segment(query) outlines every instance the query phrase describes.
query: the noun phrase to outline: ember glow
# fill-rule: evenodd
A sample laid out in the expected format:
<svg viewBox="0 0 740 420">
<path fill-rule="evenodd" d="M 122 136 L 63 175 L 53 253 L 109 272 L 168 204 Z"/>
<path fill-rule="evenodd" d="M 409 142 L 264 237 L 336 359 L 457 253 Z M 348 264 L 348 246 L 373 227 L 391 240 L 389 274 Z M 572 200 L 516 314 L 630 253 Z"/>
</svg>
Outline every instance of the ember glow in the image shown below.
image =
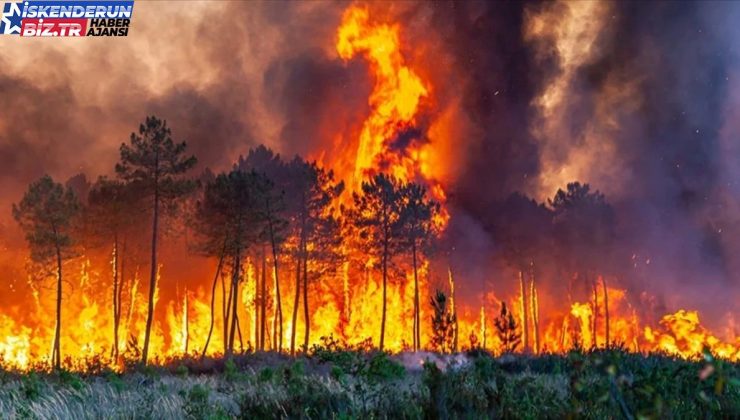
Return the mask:
<svg viewBox="0 0 740 420">
<path fill-rule="evenodd" d="M 545 201 L 571 181 L 588 182 L 615 197 L 615 207 L 635 210 L 630 200 L 650 201 L 647 192 L 628 197 L 629 188 L 613 178 L 635 164 L 644 156 L 621 151 L 620 136 L 638 132 L 629 121 L 652 100 L 637 87 L 648 79 L 628 78 L 624 67 L 602 76 L 586 117 L 581 114 L 584 70 L 606 65 L 605 38 L 614 35 L 608 19 L 619 14 L 617 4 L 594 2 L 557 2 L 517 11 L 523 28 L 513 32 L 537 64 L 556 62 L 556 69 L 530 90 L 528 101 L 513 100 L 512 87 L 502 83 L 495 89 L 478 89 L 478 61 L 461 59 L 451 44 L 458 34 L 419 36 L 420 21 L 447 19 L 443 10 L 390 9 L 383 4 L 351 5 L 340 12 L 327 13 L 331 36 L 319 37 L 321 51 L 330 51 L 320 62 L 335 74 L 353 74 L 345 80 L 366 80 L 369 93 L 360 100 L 336 99 L 345 94 L 305 95 L 337 117 L 337 121 L 320 114 L 306 144 L 294 148 L 287 127 L 277 128 L 279 118 L 266 117 L 272 104 L 256 110 L 265 137 L 287 162 L 298 151 L 329 169 L 347 187 L 332 206 L 338 216 L 371 177 L 384 172 L 403 183 L 420 183 L 441 208 L 434 218 L 436 249 L 418 257 L 421 348 L 432 350 L 431 299 L 438 288 L 449 297 L 449 311 L 456 316 L 454 351 L 478 348 L 501 354 L 507 345 L 497 332 L 496 320 L 504 302 L 518 324 L 522 340 L 516 350 L 539 354 L 615 346 L 634 352 L 661 352 L 685 358 L 698 358 L 705 347 L 720 357 L 740 361 L 740 340 L 736 302 L 729 298 L 713 308 L 705 299 L 690 300 L 700 285 L 677 278 L 682 270 L 665 268 L 672 263 L 693 263 L 691 274 L 701 273 L 706 263 L 681 258 L 664 233 L 639 228 L 663 217 L 662 208 L 614 223 L 630 233 L 608 252 L 571 236 L 564 246 L 555 233 L 541 241 L 525 234 L 496 235 L 524 212 L 488 221 L 503 212 L 503 195 L 487 194 L 495 187 L 507 193 L 521 190 L 542 203 L 527 211 L 544 213 L 556 231 L 566 225 L 555 201 Z M 252 250 L 235 272 L 239 273 L 237 351 L 259 349 L 289 352 L 293 336 L 300 352 L 306 330 L 305 310 L 310 320 L 309 348 L 331 337 L 349 345 L 378 346 L 383 298 L 381 275 L 375 258 L 354 247 L 352 233 L 343 226 L 341 252 L 345 258 L 329 270 L 311 260 L 304 269 L 312 275 L 305 301 L 296 288 L 294 251 L 302 240 L 291 233 L 276 261 L 267 249 Z M 64 265 L 65 278 L 61 344 L 65 365 L 79 370 L 96 363 L 122 370 L 126 361 L 139 359 L 146 325 L 149 273 L 146 240 L 131 237 L 131 243 L 83 245 Z M 188 355 L 200 356 L 208 340 L 207 356 L 225 354 L 231 273 L 216 260 L 191 253 L 191 229 L 184 217 L 170 219 L 157 275 L 155 314 L 149 353 L 155 362 Z M 56 277 L 33 264 L 10 220 L 1 224 L 4 275 L 9 279 L 0 308 L 0 358 L 2 364 L 24 370 L 50 362 L 55 332 L 55 290 L 46 279 Z M 388 288 L 384 348 L 394 353 L 412 349 L 414 325 L 414 275 L 410 258 L 404 250 L 394 257 Z M 730 184 L 706 192 L 705 202 L 722 197 L 728 205 L 691 213 L 710 231 L 699 240 L 693 231 L 681 237 L 732 249 L 717 232 L 726 220 L 714 213 L 731 207 L 738 195 Z M 512 111 L 494 103 L 504 96 L 529 110 L 525 125 L 513 135 L 505 120 Z M 254 143 L 224 145 L 223 155 L 206 161 L 214 170 L 227 168 Z M 265 81 L 287 83 L 297 77 L 282 63 L 250 69 L 247 73 L 269 74 Z M 214 88 L 219 99 L 199 108 L 239 108 L 226 88 Z M 724 262 L 732 280 L 712 283 L 728 290 L 727 296 L 737 296 L 738 281 L 731 262 Z M 107 130 L 120 137 L 98 147 L 114 157 L 128 127 Z M 177 100 L 159 97 L 141 108 L 162 111 L 178 107 Z M 217 132 L 217 136 L 242 135 L 240 117 L 214 118 L 236 128 Z M 489 179 L 487 172 L 507 171 L 504 181 Z M 681 172 L 680 156 L 670 163 L 670 174 Z M 514 146 L 515 135 L 529 136 L 530 144 Z M 494 130 L 506 131 L 506 140 L 491 141 Z M 203 69 L 201 83 L 219 78 Z M 447 153 L 455 144 L 472 155 Z M 294 13 L 318 13 L 302 3 Z M 491 106 L 477 116 L 468 106 Z M 213 153 L 206 142 L 192 152 Z M 188 136 L 209 133 L 209 129 L 187 130 Z M 535 163 L 522 157 L 536 147 Z M 502 65 L 486 71 L 516 72 Z M 461 87 L 453 87 L 449 72 L 458 77 Z M 320 244 L 308 242 L 305 248 L 313 253 Z M 118 344 L 114 345 L 114 326 L 118 318 Z M 573 120 L 586 121 L 577 134 Z M 673 226 L 685 227 L 684 219 L 676 218 Z M 178 118 L 193 123 L 197 114 Z M 177 124 L 171 124 L 175 138 L 180 138 Z M 292 112 L 309 111 L 313 102 Z M 67 177 L 75 173 L 49 168 Z M 135 33 L 147 34 L 145 22 Z M 298 302 L 296 323 L 290 319 Z M 0 129 L 9 124 L 0 116 Z M 198 100 L 195 93 L 183 101 Z M 681 199 L 694 200 L 693 192 Z"/>
</svg>

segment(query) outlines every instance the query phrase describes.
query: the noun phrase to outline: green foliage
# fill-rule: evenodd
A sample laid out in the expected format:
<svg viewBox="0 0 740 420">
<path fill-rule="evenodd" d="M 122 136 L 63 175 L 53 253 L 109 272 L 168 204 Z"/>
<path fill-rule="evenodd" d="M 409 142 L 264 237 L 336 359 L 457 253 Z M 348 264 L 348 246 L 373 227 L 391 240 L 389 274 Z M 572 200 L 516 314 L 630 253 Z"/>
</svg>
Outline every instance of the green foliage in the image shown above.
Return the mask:
<svg viewBox="0 0 740 420">
<path fill-rule="evenodd" d="M 42 388 L 42 382 L 37 373 L 32 371 L 28 374 L 22 377 L 22 390 L 25 397 L 29 400 L 35 400 L 39 398 L 41 394 Z"/>
<path fill-rule="evenodd" d="M 126 387 L 126 383 L 121 379 L 120 375 L 113 372 L 107 372 L 105 375 L 107 382 L 113 386 L 115 390 L 119 392 L 123 391 Z"/>
<path fill-rule="evenodd" d="M 406 372 L 404 367 L 399 363 L 393 360 L 384 352 L 377 352 L 370 357 L 365 367 L 358 372 L 359 375 L 363 376 L 372 382 L 400 379 L 404 377 Z"/>
<path fill-rule="evenodd" d="M 185 156 L 187 146 L 185 142 L 175 143 L 171 136 L 171 131 L 165 121 L 153 116 L 147 116 L 144 123 L 140 125 L 138 134 L 132 132 L 129 144 L 123 143 L 120 147 L 120 162 L 115 165 L 116 174 L 122 179 L 141 187 L 140 192 L 144 194 L 155 194 L 165 202 L 178 198 L 195 187 L 193 182 L 180 178 L 180 176 L 196 165 L 197 159 L 193 156 Z"/>
<path fill-rule="evenodd" d="M 244 374 L 240 372 L 236 364 L 233 359 L 230 357 L 225 360 L 224 365 L 224 376 L 226 380 L 231 382 L 235 381 L 244 380 Z"/>
<path fill-rule="evenodd" d="M 491 377 L 481 375 L 482 372 L 470 367 L 455 369 L 450 368 L 444 373 L 433 363 L 426 362 L 423 367 L 422 383 L 429 390 L 429 399 L 424 406 L 425 418 L 483 418 L 496 416 L 496 405 L 492 399 L 495 392 L 495 383 Z"/>
<path fill-rule="evenodd" d="M 351 413 L 351 396 L 334 383 L 316 377 L 300 376 L 292 377 L 289 381 L 281 380 L 278 384 L 272 385 L 280 388 L 267 395 L 254 388 L 249 388 L 240 405 L 241 415 L 246 418 L 328 418 L 345 416 Z"/>
<path fill-rule="evenodd" d="M 189 370 L 187 366 L 183 364 L 179 364 L 175 371 L 176 375 L 183 377 L 187 377 Z"/>
<path fill-rule="evenodd" d="M 272 380 L 274 376 L 274 370 L 270 367 L 263 367 L 259 372 L 257 376 L 257 379 L 261 382 L 267 382 Z"/>
<path fill-rule="evenodd" d="M 345 374 L 360 377 L 372 383 L 389 380 L 402 379 L 406 373 L 405 369 L 401 364 L 390 358 L 388 353 L 380 351 L 368 352 L 360 348 L 355 349 L 343 347 L 332 337 L 322 337 L 322 345 L 314 345 L 312 352 L 313 356 L 321 363 L 328 363 L 332 365 L 332 374 L 338 378 Z"/>
<path fill-rule="evenodd" d="M 223 374 L 203 375 L 164 375 L 176 369 L 163 369 L 161 376 L 145 376 L 139 371 L 118 375 L 109 371 L 101 373 L 106 380 L 60 371 L 49 373 L 31 372 L 6 382 L 0 390 L 0 406 L 7 418 L 50 417 L 81 418 L 139 418 L 142 412 L 150 418 L 224 419 L 229 418 L 388 418 L 411 419 L 434 418 L 578 418 L 591 419 L 614 418 L 739 418 L 740 411 L 740 366 L 706 354 L 703 361 L 684 361 L 660 355 L 643 356 L 611 349 L 591 352 L 572 352 L 566 356 L 552 355 L 534 356 L 512 355 L 496 358 L 482 351 L 468 354 L 468 363 L 443 366 L 428 362 L 420 370 L 407 371 L 389 354 L 342 347 L 334 340 L 325 340 L 315 351 L 312 357 L 266 363 L 264 359 L 227 359 Z M 235 361 L 244 366 L 258 367 L 256 376 L 248 376 L 238 371 Z"/>
<path fill-rule="evenodd" d="M 82 389 L 85 385 L 83 381 L 78 374 L 64 370 L 59 370 L 59 377 L 60 381 L 63 385 L 68 386 L 78 391 Z"/>
<path fill-rule="evenodd" d="M 62 258 L 69 258 L 69 249 L 73 244 L 72 233 L 74 218 L 79 213 L 80 205 L 72 190 L 57 183 L 49 176 L 45 175 L 37 181 L 31 184 L 20 203 L 13 206 L 12 212 L 15 219 L 21 227 L 30 246 L 31 256 L 35 262 L 46 263 L 53 261 L 57 258 L 57 249 L 62 254 Z"/>
<path fill-rule="evenodd" d="M 209 398 L 210 390 L 204 386 L 199 384 L 194 385 L 186 395 L 183 409 L 188 418 L 201 419 L 208 418 L 210 411 Z"/>
</svg>

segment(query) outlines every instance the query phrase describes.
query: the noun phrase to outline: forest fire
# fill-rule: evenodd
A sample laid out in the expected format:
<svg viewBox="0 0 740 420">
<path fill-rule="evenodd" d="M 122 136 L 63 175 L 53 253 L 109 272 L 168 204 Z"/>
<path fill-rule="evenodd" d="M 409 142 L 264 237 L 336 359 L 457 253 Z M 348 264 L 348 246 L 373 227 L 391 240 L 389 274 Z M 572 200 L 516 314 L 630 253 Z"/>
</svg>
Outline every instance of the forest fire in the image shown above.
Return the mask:
<svg viewBox="0 0 740 420">
<path fill-rule="evenodd" d="M 167 169 L 156 168 L 152 187 L 135 166 L 146 160 L 133 155 L 147 148 L 122 147 L 116 180 L 104 178 L 75 192 L 81 202 L 68 208 L 77 217 L 59 230 L 55 224 L 45 243 L 34 242 L 33 201 L 25 200 L 13 209 L 33 249 L 25 263 L 29 274 L 13 304 L 0 308 L 0 361 L 6 366 L 24 370 L 48 364 L 61 354 L 61 364 L 75 370 L 103 364 L 120 370 L 146 353 L 154 364 L 178 357 L 233 354 L 249 351 L 307 352 L 331 339 L 352 346 L 378 347 L 391 352 L 430 350 L 452 352 L 481 348 L 493 352 L 564 353 L 574 349 L 620 347 L 632 352 L 660 352 L 684 358 L 698 358 L 705 348 L 723 358 L 740 362 L 740 337 L 731 322 L 721 334 L 703 325 L 703 314 L 692 308 L 673 308 L 662 312 L 646 303 L 633 286 L 611 270 L 590 263 L 575 268 L 554 256 L 542 264 L 518 234 L 511 235 L 513 246 L 501 245 L 502 270 L 492 286 L 468 282 L 448 260 L 457 251 L 445 241 L 455 214 L 451 190 L 428 156 L 435 145 L 426 132 L 440 118 L 433 80 L 425 80 L 415 61 L 405 56 L 403 23 L 378 21 L 369 7 L 349 6 L 336 32 L 335 59 L 343 64 L 360 59 L 369 72 L 373 85 L 360 129 L 345 141 L 358 144 L 352 154 L 339 159 L 352 162 L 352 171 L 320 166 L 299 157 L 288 159 L 260 146 L 237 160 L 231 173 L 204 172 L 197 187 L 185 174 L 190 169 L 185 148 L 172 143 L 166 123 L 149 117 L 134 139 L 158 143 L 171 157 Z M 567 219 L 582 199 L 588 215 L 607 206 L 602 196 L 578 185 L 545 204 L 533 205 L 552 225 Z M 186 280 L 181 271 L 190 264 L 199 266 L 197 282 Z M 155 257 L 158 240 L 180 259 Z M 541 247 L 556 252 L 566 252 L 549 243 Z"/>
</svg>

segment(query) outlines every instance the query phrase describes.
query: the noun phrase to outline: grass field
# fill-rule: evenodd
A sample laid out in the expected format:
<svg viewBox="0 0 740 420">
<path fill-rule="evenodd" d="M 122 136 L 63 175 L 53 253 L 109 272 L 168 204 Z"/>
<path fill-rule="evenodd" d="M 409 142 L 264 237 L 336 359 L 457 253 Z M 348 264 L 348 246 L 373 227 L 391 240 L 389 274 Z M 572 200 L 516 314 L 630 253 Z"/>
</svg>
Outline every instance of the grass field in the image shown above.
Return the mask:
<svg viewBox="0 0 740 420">
<path fill-rule="evenodd" d="M 229 359 L 185 359 L 172 361 L 163 366 L 132 369 L 123 374 L 93 367 L 89 373 L 53 372 L 2 372 L 0 392 L 0 412 L 3 418 L 59 418 L 70 419 L 127 418 L 158 419 L 177 418 L 212 419 L 245 418 L 561 418 L 570 416 L 580 418 L 740 418 L 740 365 L 714 359 L 706 353 L 704 360 L 691 362 L 660 355 L 645 356 L 610 350 L 541 356 L 509 355 L 495 358 L 484 352 L 442 356 L 431 353 L 389 355 L 382 353 L 319 347 L 309 356 L 292 357 L 271 353 L 239 355 Z"/>
</svg>

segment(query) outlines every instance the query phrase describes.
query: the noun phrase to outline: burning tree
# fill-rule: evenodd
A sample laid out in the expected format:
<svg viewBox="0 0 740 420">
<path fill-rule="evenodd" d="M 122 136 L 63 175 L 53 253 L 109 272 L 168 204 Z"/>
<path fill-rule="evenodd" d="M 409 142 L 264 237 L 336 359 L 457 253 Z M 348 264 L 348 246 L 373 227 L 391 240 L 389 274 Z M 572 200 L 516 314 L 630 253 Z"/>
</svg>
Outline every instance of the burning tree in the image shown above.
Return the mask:
<svg viewBox="0 0 740 420">
<path fill-rule="evenodd" d="M 530 348 L 530 325 L 528 321 L 532 321 L 531 330 L 533 334 L 534 351 L 539 352 L 539 347 L 540 338 L 538 325 L 539 311 L 536 297 L 537 293 L 535 270 L 535 261 L 540 261 L 546 259 L 551 249 L 552 227 L 552 212 L 547 207 L 520 193 L 513 193 L 502 202 L 495 205 L 491 212 L 495 214 L 496 223 L 488 227 L 503 246 L 505 260 L 516 272 L 517 281 L 519 282 L 523 346 L 525 351 Z"/>
<path fill-rule="evenodd" d="M 148 355 L 151 330 L 154 313 L 154 300 L 158 270 L 157 259 L 157 249 L 159 228 L 160 206 L 171 209 L 175 209 L 177 200 L 195 188 L 193 182 L 183 179 L 182 175 L 194 166 L 198 160 L 193 156 L 185 156 L 186 142 L 175 143 L 165 121 L 150 115 L 139 128 L 139 134 L 131 133 L 130 144 L 123 143 L 120 148 L 120 162 L 116 164 L 115 170 L 120 178 L 137 186 L 143 198 L 152 199 L 152 236 L 150 276 L 147 319 L 141 363 L 146 364 Z"/>
<path fill-rule="evenodd" d="M 264 231 L 263 220 L 259 210 L 261 202 L 258 191 L 258 184 L 265 182 L 262 176 L 252 172 L 246 172 L 236 169 L 226 174 L 220 174 L 211 182 L 206 185 L 203 198 L 197 203 L 196 218 L 196 229 L 201 239 L 201 249 L 208 255 L 218 256 L 222 265 L 224 256 L 228 255 L 231 259 L 231 285 L 227 295 L 223 297 L 227 305 L 227 311 L 224 317 L 225 353 L 232 354 L 238 320 L 237 314 L 242 263 L 249 248 L 255 245 Z"/>
<path fill-rule="evenodd" d="M 73 220 L 78 213 L 80 208 L 79 202 L 70 188 L 65 189 L 61 184 L 55 183 L 50 176 L 46 175 L 30 185 L 19 205 L 13 205 L 13 215 L 23 230 L 30 247 L 32 260 L 44 266 L 55 264 L 57 281 L 56 314 L 56 325 L 52 355 L 52 362 L 55 369 L 61 369 L 61 347 L 60 343 L 63 271 L 63 260 L 72 257 L 73 233 Z"/>
<path fill-rule="evenodd" d="M 255 149 L 250 150 L 246 158 L 240 157 L 237 166 L 240 170 L 247 171 L 251 170 L 262 175 L 258 180 L 255 191 L 259 196 L 259 203 L 258 208 L 266 225 L 264 232 L 265 239 L 270 248 L 272 256 L 276 310 L 273 328 L 273 345 L 282 350 L 283 328 L 282 302 L 280 290 L 279 263 L 280 248 L 286 239 L 288 224 L 285 201 L 285 192 L 287 180 L 286 166 L 276 153 L 262 145 Z M 264 350 L 264 342 L 266 298 L 263 293 L 261 301 L 261 335 L 259 343 L 260 350 Z M 263 280 L 262 288 L 266 288 Z"/>
<path fill-rule="evenodd" d="M 393 256 L 398 253 L 401 243 L 401 215 L 403 207 L 401 191 L 403 187 L 394 177 L 379 173 L 367 182 L 363 182 L 361 194 L 353 194 L 354 208 L 349 211 L 348 217 L 351 224 L 359 233 L 359 245 L 364 254 L 379 260 L 382 276 L 382 309 L 379 348 L 383 350 L 384 345 L 387 305 L 387 282 L 389 265 Z"/>
<path fill-rule="evenodd" d="M 308 350 L 310 331 L 310 315 L 308 297 L 308 267 L 311 260 L 318 262 L 322 261 L 332 263 L 337 259 L 337 250 L 342 240 L 339 221 L 334 215 L 334 202 L 344 189 L 344 183 L 334 181 L 333 172 L 324 170 L 314 162 L 310 163 L 296 156 L 288 165 L 290 182 L 287 186 L 287 206 L 291 221 L 291 228 L 295 241 L 296 274 L 295 295 L 292 317 L 291 338 L 291 354 L 295 353 L 295 342 L 297 327 L 297 315 L 302 291 L 304 311 L 304 321 L 305 327 L 303 349 Z M 313 244 L 310 251 L 309 244 Z"/>
<path fill-rule="evenodd" d="M 135 204 L 136 194 L 131 185 L 117 180 L 110 180 L 102 176 L 90 190 L 88 196 L 88 205 L 85 211 L 87 230 L 94 239 L 112 245 L 112 282 L 113 322 L 113 342 L 111 354 L 115 361 L 119 355 L 119 329 L 122 313 L 122 299 L 123 285 L 125 281 L 125 263 L 127 241 L 132 225 L 137 221 L 138 217 Z"/>
<path fill-rule="evenodd" d="M 432 327 L 432 346 L 438 351 L 446 354 L 454 350 L 454 341 L 456 317 L 449 308 L 449 299 L 441 290 L 437 290 L 431 299 L 431 305 L 433 309 L 433 314 L 431 319 Z"/>
<path fill-rule="evenodd" d="M 607 202 L 604 195 L 598 191 L 591 192 L 589 184 L 568 183 L 565 192 L 561 188 L 548 203 L 554 212 L 553 226 L 555 239 L 564 264 L 575 275 L 571 278 L 581 278 L 587 296 L 591 295 L 593 312 L 591 328 L 592 346 L 597 346 L 597 319 L 599 314 L 598 299 L 598 271 L 607 269 L 612 252 L 611 247 L 615 237 L 615 215 L 613 209 Z M 609 318 L 608 307 L 605 307 L 605 330 L 609 331 Z M 606 282 L 602 276 L 604 302 L 608 301 Z M 608 345 L 610 339 L 607 332 L 605 345 Z"/>
<path fill-rule="evenodd" d="M 516 350 L 521 342 L 521 333 L 518 331 L 519 327 L 512 313 L 507 309 L 506 304 L 502 302 L 500 314 L 494 321 L 496 331 L 501 343 L 504 353 L 510 353 Z"/>
<path fill-rule="evenodd" d="M 401 234 L 402 244 L 411 247 L 413 273 L 414 277 L 414 325 L 413 338 L 414 352 L 421 348 L 420 332 L 420 314 L 418 268 L 418 251 L 424 249 L 435 234 L 434 218 L 439 212 L 439 204 L 427 198 L 426 189 L 421 185 L 410 183 L 401 188 L 402 211 L 400 216 Z"/>
</svg>

